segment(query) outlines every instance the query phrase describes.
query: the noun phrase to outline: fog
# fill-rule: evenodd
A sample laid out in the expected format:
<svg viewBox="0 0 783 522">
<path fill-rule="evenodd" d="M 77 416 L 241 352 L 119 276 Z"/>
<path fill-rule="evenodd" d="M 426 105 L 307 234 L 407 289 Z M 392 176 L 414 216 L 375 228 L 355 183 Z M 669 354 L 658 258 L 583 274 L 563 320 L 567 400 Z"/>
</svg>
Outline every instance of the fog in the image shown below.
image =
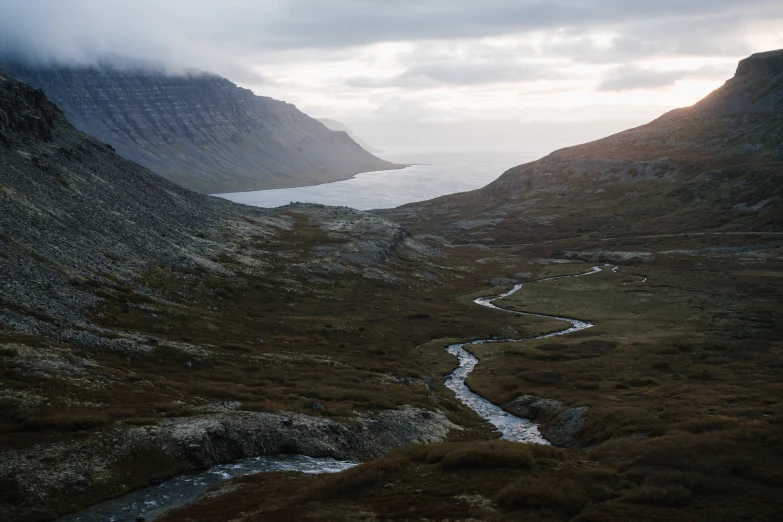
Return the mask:
<svg viewBox="0 0 783 522">
<path fill-rule="evenodd" d="M 141 64 L 172 74 L 193 74 L 195 70 L 212 71 L 254 91 L 293 103 L 310 115 L 342 120 L 376 147 L 450 147 L 513 151 L 522 148 L 553 148 L 596 138 L 647 121 L 672 108 L 693 103 L 731 76 L 738 60 L 754 52 L 783 47 L 783 3 L 777 1 L 693 0 L 689 1 L 625 2 L 618 0 L 494 0 L 362 1 L 268 0 L 186 1 L 2 0 L 0 6 L 0 56 L 38 64 L 112 64 L 126 67 Z"/>
</svg>

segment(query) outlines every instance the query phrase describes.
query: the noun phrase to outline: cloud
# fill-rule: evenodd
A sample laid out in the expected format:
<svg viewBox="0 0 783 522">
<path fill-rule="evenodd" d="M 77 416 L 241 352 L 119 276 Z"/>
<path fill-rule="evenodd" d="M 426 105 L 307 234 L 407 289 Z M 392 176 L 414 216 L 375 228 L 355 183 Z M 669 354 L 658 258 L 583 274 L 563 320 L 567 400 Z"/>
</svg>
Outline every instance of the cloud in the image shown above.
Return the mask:
<svg viewBox="0 0 783 522">
<path fill-rule="evenodd" d="M 653 3 L 615 0 L 303 0 L 0 0 L 0 58 L 11 56 L 38 63 L 95 64 L 108 58 L 129 57 L 179 74 L 192 68 L 216 72 L 261 94 L 286 99 L 304 110 L 350 122 L 398 124 L 399 136 L 415 135 L 404 130 L 412 122 L 471 122 L 507 118 L 542 118 L 546 115 L 594 121 L 607 115 L 600 107 L 612 106 L 644 116 L 676 105 L 692 103 L 729 76 L 738 59 L 773 45 L 783 46 L 783 4 L 778 0 L 657 0 Z"/>
<path fill-rule="evenodd" d="M 598 91 L 629 91 L 639 89 L 656 89 L 670 86 L 683 79 L 690 78 L 719 80 L 726 77 L 726 71 L 715 67 L 702 67 L 697 69 L 679 70 L 661 70 L 647 69 L 632 65 L 614 68 L 598 87 Z"/>
<path fill-rule="evenodd" d="M 509 82 L 521 82 L 534 81 L 546 78 L 556 78 L 561 76 L 556 69 L 540 65 L 509 63 L 502 60 L 467 63 L 456 60 L 445 60 L 441 62 L 429 62 L 412 65 L 402 73 L 389 78 L 378 78 L 358 77 L 346 79 L 346 84 L 354 87 L 369 88 L 417 86 L 421 87 L 443 85 L 482 85 Z"/>
<path fill-rule="evenodd" d="M 625 66 L 616 71 L 608 78 L 601 83 L 598 88 L 599 91 L 622 91 L 647 88 L 658 88 L 668 86 L 683 78 L 688 73 L 685 71 L 664 71 L 646 70 L 631 66 Z"/>
<path fill-rule="evenodd" d="M 707 48 L 698 49 L 690 42 L 702 38 L 716 24 L 737 24 L 754 18 L 783 17 L 780 1 L 695 0 L 683 1 L 630 2 L 618 0 L 482 0 L 434 0 L 416 1 L 394 0 L 270 0 L 229 0 L 222 2 L 202 0 L 102 0 L 98 2 L 91 0 L 6 0 L 0 3 L 0 34 L 5 35 L 3 47 L 12 47 L 34 59 L 62 61 L 91 61 L 106 53 L 125 54 L 142 58 L 192 62 L 177 65 L 201 67 L 224 60 L 241 62 L 258 53 L 295 49 L 319 50 L 367 45 L 379 42 L 475 39 L 536 31 L 587 30 L 620 30 L 617 49 L 639 54 L 661 51 L 674 52 L 718 52 L 723 47 L 712 44 Z M 649 27 L 639 37 L 638 26 Z"/>
</svg>

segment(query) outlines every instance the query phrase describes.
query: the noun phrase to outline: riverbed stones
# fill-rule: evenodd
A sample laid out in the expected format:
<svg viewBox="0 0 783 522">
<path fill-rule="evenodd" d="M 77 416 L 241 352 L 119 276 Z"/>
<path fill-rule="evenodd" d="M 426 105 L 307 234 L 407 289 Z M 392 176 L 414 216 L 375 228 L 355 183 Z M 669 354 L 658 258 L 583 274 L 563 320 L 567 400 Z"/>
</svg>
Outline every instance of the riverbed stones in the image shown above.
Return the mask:
<svg viewBox="0 0 783 522">
<path fill-rule="evenodd" d="M 554 446 L 563 447 L 570 447 L 574 442 L 574 438 L 576 434 L 583 426 L 587 416 L 588 407 L 575 407 L 567 409 L 555 417 L 552 421 L 543 423 L 539 427 L 541 432 Z"/>
<path fill-rule="evenodd" d="M 183 469 L 195 469 L 255 456 L 285 453 L 294 453 L 315 457 L 330 457 L 340 460 L 362 461 L 378 457 L 395 448 L 413 444 L 442 442 L 451 431 L 462 429 L 449 421 L 443 414 L 412 407 L 403 407 L 378 413 L 358 415 L 352 419 L 351 425 L 313 416 L 289 413 L 283 415 L 258 412 L 229 412 L 218 414 L 166 419 L 156 427 L 157 436 L 151 438 L 149 428 L 114 425 L 97 431 L 85 438 L 53 444 L 42 444 L 24 450 L 0 452 L 0 477 L 13 476 L 19 487 L 30 493 L 31 503 L 24 508 L 29 513 L 65 495 L 79 494 L 78 488 L 98 484 L 112 488 L 113 493 L 122 493 L 132 487 L 127 480 L 127 468 L 122 465 L 136 455 L 143 454 L 152 456 L 161 463 L 168 459 L 167 465 L 177 464 Z M 15 519 L 21 512 L 0 511 L 0 519 Z"/>
<path fill-rule="evenodd" d="M 504 409 L 517 416 L 536 421 L 539 425 L 539 431 L 552 444 L 559 447 L 568 447 L 572 445 L 576 434 L 584 424 L 588 411 L 588 407 L 574 407 L 565 409 L 560 401 L 551 399 L 546 399 L 533 395 L 523 395 L 504 405 Z"/>
<path fill-rule="evenodd" d="M 495 278 L 490 278 L 487 282 L 492 286 L 505 286 L 517 284 L 518 280 L 507 278 L 497 277 Z"/>
<path fill-rule="evenodd" d="M 556 400 L 546 399 L 533 395 L 523 395 L 504 405 L 504 409 L 519 417 L 535 420 L 552 418 L 562 407 L 562 403 Z"/>
<path fill-rule="evenodd" d="M 437 442 L 443 440 L 449 432 L 458 428 L 440 413 L 407 407 L 396 410 L 387 410 L 374 415 L 366 414 L 355 417 L 354 421 L 364 428 L 358 431 L 345 424 L 328 419 L 296 414 L 284 415 L 255 412 L 237 412 L 192 418 L 167 419 L 160 424 L 156 444 L 168 455 L 197 467 L 265 454 L 296 453 L 316 457 L 331 457 L 343 460 L 364 460 L 377 457 L 393 448 L 409 444 Z"/>
</svg>

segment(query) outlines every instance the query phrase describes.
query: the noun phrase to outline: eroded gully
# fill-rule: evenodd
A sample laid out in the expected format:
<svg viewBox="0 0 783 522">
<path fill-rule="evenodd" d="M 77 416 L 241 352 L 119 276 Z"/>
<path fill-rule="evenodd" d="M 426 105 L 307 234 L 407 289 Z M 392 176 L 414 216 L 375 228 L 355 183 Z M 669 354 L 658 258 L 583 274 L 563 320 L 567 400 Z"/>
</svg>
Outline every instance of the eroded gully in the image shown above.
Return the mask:
<svg viewBox="0 0 783 522">
<path fill-rule="evenodd" d="M 457 398 L 497 428 L 502 434 L 502 439 L 520 442 L 550 444 L 539 432 L 538 426 L 529 420 L 512 415 L 493 403 L 470 390 L 464 381 L 480 361 L 466 350 L 465 346 L 482 344 L 523 341 L 532 339 L 500 339 L 490 338 L 475 340 L 470 342 L 453 344 L 447 347 L 447 352 L 459 358 L 459 367 L 450 374 L 446 381 L 446 386 L 454 392 Z M 524 312 L 498 307 L 494 302 L 514 294 L 524 286 L 533 283 L 591 275 L 602 271 L 601 267 L 595 266 L 589 271 L 578 274 L 550 277 L 516 285 L 511 290 L 495 297 L 474 299 L 474 304 L 512 314 L 559 320 L 571 324 L 568 328 L 532 338 L 534 340 L 569 334 L 592 327 L 592 323 L 576 319 L 529 312 Z M 612 269 L 616 272 L 617 266 Z"/>
</svg>

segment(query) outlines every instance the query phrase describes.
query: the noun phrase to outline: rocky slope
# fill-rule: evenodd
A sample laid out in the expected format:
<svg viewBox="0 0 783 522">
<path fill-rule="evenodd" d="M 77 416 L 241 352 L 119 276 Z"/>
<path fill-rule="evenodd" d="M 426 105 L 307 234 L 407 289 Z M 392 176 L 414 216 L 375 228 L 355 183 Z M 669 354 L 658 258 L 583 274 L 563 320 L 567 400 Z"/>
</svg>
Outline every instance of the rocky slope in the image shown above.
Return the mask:
<svg viewBox="0 0 783 522">
<path fill-rule="evenodd" d="M 760 231 L 774 232 L 783 230 L 783 50 L 756 54 L 741 62 L 733 79 L 694 106 L 672 111 L 648 124 L 594 142 L 559 150 L 540 160 L 510 169 L 494 182 L 482 189 L 383 212 L 416 230 L 438 232 L 457 241 L 472 242 L 530 243 L 535 237 L 550 240 L 582 238 L 586 242 L 609 237 L 713 231 L 731 232 Z M 433 219 L 421 220 L 422 212 Z"/>
<path fill-rule="evenodd" d="M 43 90 L 50 99 L 59 106 L 75 127 L 114 147 L 119 154 L 186 188 L 206 193 L 228 192 L 308 185 L 347 179 L 356 173 L 393 168 L 397 166 L 373 156 L 343 133 L 330 131 L 324 125 L 284 102 L 256 95 L 216 75 L 205 73 L 183 73 L 177 76 L 146 68 L 102 66 L 88 67 L 35 67 L 5 62 L 0 67 L 7 73 Z"/>
<path fill-rule="evenodd" d="M 373 457 L 397 445 L 442 439 L 454 426 L 439 412 L 422 409 L 396 409 L 397 402 L 377 402 L 362 389 L 398 388 L 420 405 L 431 404 L 432 391 L 421 378 L 404 381 L 390 374 L 396 364 L 372 369 L 363 354 L 337 362 L 325 353 L 324 305 L 339 309 L 353 294 L 364 296 L 370 289 L 402 287 L 402 275 L 425 269 L 429 280 L 438 279 L 440 253 L 415 240 L 397 224 L 364 212 L 316 205 L 296 205 L 270 210 L 247 207 L 188 191 L 115 154 L 110 147 L 76 130 L 44 93 L 0 73 L 0 373 L 0 519 L 43 520 L 189 468 L 261 453 L 288 451 L 361 459 Z M 369 408 L 351 404 L 339 414 L 315 400 L 325 393 L 315 386 L 341 374 Z M 364 327 L 334 345 L 338 352 L 368 342 Z M 294 424 L 275 414 L 290 405 L 300 414 L 288 413 Z M 324 329 L 319 341 L 303 335 Z M 289 371 L 299 374 L 295 382 L 284 376 Z M 249 375 L 264 370 L 268 378 Z"/>
</svg>

